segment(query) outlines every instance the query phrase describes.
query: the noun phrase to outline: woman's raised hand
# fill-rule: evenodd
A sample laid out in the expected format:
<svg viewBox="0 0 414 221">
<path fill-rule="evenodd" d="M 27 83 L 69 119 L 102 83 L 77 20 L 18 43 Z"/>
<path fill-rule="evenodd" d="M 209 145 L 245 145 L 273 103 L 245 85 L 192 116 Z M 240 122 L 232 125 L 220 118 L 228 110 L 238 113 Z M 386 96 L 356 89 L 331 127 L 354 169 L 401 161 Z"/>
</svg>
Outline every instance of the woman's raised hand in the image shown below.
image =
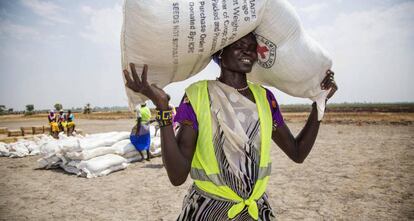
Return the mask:
<svg viewBox="0 0 414 221">
<path fill-rule="evenodd" d="M 326 73 L 326 77 L 322 80 L 321 84 L 321 88 L 322 90 L 326 90 L 331 89 L 327 97 L 327 99 L 330 99 L 338 89 L 338 87 L 334 79 L 334 72 L 333 72 L 330 70 L 329 69 Z"/>
<path fill-rule="evenodd" d="M 132 74 L 132 80 L 129 73 L 127 70 L 123 70 L 124 75 L 126 80 L 126 86 L 135 92 L 141 93 L 147 97 L 156 105 L 158 109 L 168 109 L 168 98 L 166 93 L 160 88 L 153 84 L 150 85 L 147 80 L 147 75 L 148 67 L 145 63 L 143 69 L 141 76 L 141 80 L 139 77 L 136 71 L 134 63 L 130 63 L 130 67 Z"/>
</svg>

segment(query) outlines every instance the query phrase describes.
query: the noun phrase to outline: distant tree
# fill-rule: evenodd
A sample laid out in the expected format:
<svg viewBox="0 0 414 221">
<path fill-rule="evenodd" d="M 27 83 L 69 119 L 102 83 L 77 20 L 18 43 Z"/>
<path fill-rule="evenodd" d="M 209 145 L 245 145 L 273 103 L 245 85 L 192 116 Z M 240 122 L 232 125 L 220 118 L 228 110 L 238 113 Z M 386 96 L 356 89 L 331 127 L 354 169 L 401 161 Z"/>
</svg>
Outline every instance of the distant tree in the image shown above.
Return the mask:
<svg viewBox="0 0 414 221">
<path fill-rule="evenodd" d="M 26 107 L 25 115 L 32 115 L 34 110 L 34 105 L 32 104 L 27 104 Z"/>
<path fill-rule="evenodd" d="M 34 105 L 33 104 L 29 104 L 27 105 L 26 106 L 26 111 L 30 112 L 34 111 Z"/>
<path fill-rule="evenodd" d="M 84 107 L 83 113 L 86 114 L 90 114 L 91 112 L 91 107 L 90 103 L 87 103 Z"/>
<path fill-rule="evenodd" d="M 13 113 L 14 109 L 13 108 L 9 108 L 8 111 L 8 113 Z"/>
<path fill-rule="evenodd" d="M 55 110 L 57 110 L 58 111 L 63 109 L 63 108 L 62 104 L 58 103 L 57 102 L 54 106 Z"/>
<path fill-rule="evenodd" d="M 5 113 L 6 107 L 5 105 L 0 105 L 0 115 Z"/>
</svg>

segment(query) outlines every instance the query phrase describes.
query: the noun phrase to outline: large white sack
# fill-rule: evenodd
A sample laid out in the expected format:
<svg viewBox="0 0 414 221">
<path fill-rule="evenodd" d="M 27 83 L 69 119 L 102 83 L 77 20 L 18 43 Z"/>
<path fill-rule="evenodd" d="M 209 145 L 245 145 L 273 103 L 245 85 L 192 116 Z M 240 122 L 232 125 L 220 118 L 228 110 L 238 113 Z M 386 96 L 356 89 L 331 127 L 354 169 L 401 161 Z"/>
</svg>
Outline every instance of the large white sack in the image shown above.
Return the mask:
<svg viewBox="0 0 414 221">
<path fill-rule="evenodd" d="M 40 153 L 40 150 L 39 145 L 35 144 L 37 143 L 33 141 L 26 140 L 24 143 L 29 152 L 29 155 L 36 155 Z"/>
<path fill-rule="evenodd" d="M 259 23 L 264 11 L 266 0 L 257 0 L 254 7 L 247 6 L 246 15 L 241 8 L 243 4 L 243 0 L 210 1 L 197 0 L 193 1 L 183 0 L 169 1 L 161 0 L 125 0 L 124 5 L 124 18 L 121 36 L 122 62 L 122 68 L 127 69 L 130 62 L 135 63 L 139 73 L 144 64 L 148 64 L 149 70 L 148 81 L 162 87 L 172 82 L 182 81 L 199 72 L 210 62 L 212 54 L 255 29 Z M 126 87 L 131 109 L 146 98 L 141 95 L 137 94 Z M 234 9 L 238 10 L 238 20 L 234 20 Z M 233 6 L 231 2 L 238 2 L 238 6 Z M 227 9 L 223 10 L 224 5 Z"/>
<path fill-rule="evenodd" d="M 328 91 L 321 90 L 320 84 L 326 75 L 326 71 L 331 68 L 332 62 L 327 53 L 321 46 L 304 31 L 298 16 L 292 5 L 285 0 L 269 0 L 266 5 L 266 9 L 261 22 L 255 31 L 257 40 L 259 45 L 258 50 L 258 61 L 254 67 L 251 74 L 247 75 L 249 80 L 269 86 L 273 86 L 282 91 L 293 96 L 308 98 L 317 102 L 319 119 L 322 118 L 325 107 L 325 101 Z"/>
<path fill-rule="evenodd" d="M 109 133 L 104 133 L 86 137 L 84 139 L 80 139 L 80 146 L 82 150 L 89 149 L 93 149 L 99 147 L 107 146 L 111 146 L 119 141 L 129 139 L 130 132 L 111 132 Z"/>
<path fill-rule="evenodd" d="M 81 151 L 67 152 L 65 156 L 70 159 L 73 160 L 87 160 L 96 157 L 108 154 L 115 154 L 115 149 L 111 147 L 98 147 L 98 148 L 83 150 Z"/>
<path fill-rule="evenodd" d="M 127 159 L 133 157 L 135 157 L 139 155 L 140 156 L 139 152 L 137 150 L 131 151 L 124 154 L 121 156 Z M 144 154 L 146 154 L 145 152 Z"/>
<path fill-rule="evenodd" d="M 81 149 L 80 144 L 80 138 L 76 137 L 67 137 L 63 139 L 57 141 L 57 144 L 59 148 L 59 150 L 61 150 L 65 152 L 76 151 Z"/>
<path fill-rule="evenodd" d="M 103 176 L 115 171 L 119 170 L 124 169 L 128 166 L 128 163 L 126 159 L 118 155 L 113 154 L 109 154 L 107 155 L 101 156 L 85 161 L 80 162 L 77 168 L 81 170 L 84 175 L 88 178 Z"/>
<path fill-rule="evenodd" d="M 66 171 L 66 172 L 78 175 L 81 175 L 82 173 L 80 169 L 78 168 L 78 164 L 79 165 L 81 161 L 76 160 L 72 160 L 74 161 L 71 161 L 65 164 L 61 164 L 60 167 Z"/>
<path fill-rule="evenodd" d="M 320 90 L 320 82 L 331 67 L 331 61 L 322 48 L 304 32 L 297 15 L 292 6 L 285 0 L 258 0 L 254 1 L 236 0 L 229 1 L 219 0 L 208 1 L 200 0 L 178 0 L 173 2 L 161 0 L 126 0 L 124 6 L 124 22 L 121 36 L 122 58 L 122 65 L 123 69 L 129 69 L 128 64 L 135 63 L 139 74 L 144 64 L 148 64 L 149 70 L 148 81 L 164 88 L 169 83 L 184 80 L 201 71 L 209 62 L 212 54 L 250 32 L 255 31 L 259 44 L 262 49 L 259 54 L 259 61 L 255 66 L 252 73 L 247 76 L 251 80 L 269 86 L 275 87 L 293 96 L 309 98 L 318 102 L 319 118 L 323 116 L 327 91 Z M 126 88 L 131 109 L 147 98 Z"/>
<path fill-rule="evenodd" d="M 127 158 L 126 158 L 128 163 L 132 163 L 136 162 L 141 161 L 143 160 L 141 156 L 139 155 L 135 156 L 134 156 Z"/>
<path fill-rule="evenodd" d="M 9 151 L 8 146 L 6 143 L 0 142 L 0 156 L 3 156 L 8 157 L 10 155 Z"/>
<path fill-rule="evenodd" d="M 41 155 L 47 157 L 52 155 L 61 151 L 62 146 L 60 144 L 57 140 L 53 140 L 44 143 L 39 147 Z"/>
<path fill-rule="evenodd" d="M 156 149 L 161 147 L 161 137 L 153 137 L 152 139 L 151 137 L 150 149 L 153 150 L 151 149 Z"/>
<path fill-rule="evenodd" d="M 69 159 L 65 158 L 64 151 L 63 153 L 60 149 L 54 152 L 45 153 L 41 153 L 42 155 L 40 159 L 38 159 L 38 168 L 46 168 L 44 169 L 56 168 L 64 164 L 68 163 Z"/>
<path fill-rule="evenodd" d="M 157 148 L 155 149 L 154 149 L 150 151 L 152 156 L 155 157 L 161 156 L 162 152 L 161 154 L 161 148 Z"/>
<path fill-rule="evenodd" d="M 23 142 L 20 141 L 15 143 L 9 144 L 9 153 L 10 153 L 9 157 L 15 158 L 19 157 L 23 157 L 29 155 L 29 151 Z"/>
<path fill-rule="evenodd" d="M 157 156 L 161 156 L 161 138 L 159 137 L 153 137 L 155 138 L 151 138 L 151 143 L 150 150 L 151 154 L 155 157 Z"/>
<path fill-rule="evenodd" d="M 60 166 L 61 166 L 61 161 L 62 163 L 61 157 L 60 157 L 55 154 L 47 156 L 45 156 L 41 157 L 43 158 L 38 159 L 38 168 L 50 169 L 51 168 L 56 168 Z"/>
<path fill-rule="evenodd" d="M 47 155 L 43 155 L 37 162 L 38 162 L 38 168 L 43 168 L 47 169 L 54 168 L 58 168 L 58 167 L 68 163 L 69 161 L 70 163 L 70 159 L 66 158 L 64 152 L 58 152 L 54 153 L 51 153 Z"/>
<path fill-rule="evenodd" d="M 157 130 L 156 127 L 158 127 L 158 125 L 154 126 L 156 125 L 150 125 L 150 135 L 151 139 L 154 137 L 159 137 L 160 135 L 160 129 Z M 154 133 L 158 132 L 157 133 L 157 134 Z"/>
<path fill-rule="evenodd" d="M 125 155 L 127 153 L 131 152 L 135 152 L 136 150 L 135 146 L 131 143 L 129 139 L 125 140 L 123 140 L 118 142 L 111 147 L 115 150 L 115 153 L 121 155 Z"/>
</svg>

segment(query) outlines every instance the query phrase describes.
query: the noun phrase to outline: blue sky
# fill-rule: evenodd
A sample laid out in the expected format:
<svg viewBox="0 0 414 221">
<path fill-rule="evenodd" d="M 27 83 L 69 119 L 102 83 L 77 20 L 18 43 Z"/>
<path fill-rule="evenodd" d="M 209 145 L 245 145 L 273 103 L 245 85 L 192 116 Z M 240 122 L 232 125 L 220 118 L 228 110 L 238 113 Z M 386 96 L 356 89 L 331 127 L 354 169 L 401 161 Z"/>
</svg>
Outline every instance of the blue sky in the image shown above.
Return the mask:
<svg viewBox="0 0 414 221">
<path fill-rule="evenodd" d="M 0 0 L 0 103 L 15 109 L 24 109 L 25 104 L 34 104 L 36 109 L 48 109 L 58 102 L 63 104 L 64 108 L 80 107 L 89 102 L 94 106 L 127 106 L 127 101 L 121 75 L 121 71 L 119 39 L 122 22 L 122 0 L 93 0 L 83 1 L 77 0 L 53 1 L 31 0 Z M 414 65 L 414 1 L 368 0 L 361 1 L 351 0 L 326 0 L 322 1 L 306 0 L 291 0 L 302 20 L 305 28 L 332 56 L 337 79 L 340 89 L 331 102 L 414 102 L 414 89 L 410 86 L 414 81 L 413 69 Z M 173 96 L 172 102 L 177 105 L 183 94 L 183 88 L 191 82 L 203 78 L 215 79 L 218 69 L 214 64 L 210 64 L 200 75 L 185 82 L 170 85 L 165 89 Z M 281 104 L 310 102 L 305 99 L 293 98 L 278 91 L 273 90 Z"/>
</svg>

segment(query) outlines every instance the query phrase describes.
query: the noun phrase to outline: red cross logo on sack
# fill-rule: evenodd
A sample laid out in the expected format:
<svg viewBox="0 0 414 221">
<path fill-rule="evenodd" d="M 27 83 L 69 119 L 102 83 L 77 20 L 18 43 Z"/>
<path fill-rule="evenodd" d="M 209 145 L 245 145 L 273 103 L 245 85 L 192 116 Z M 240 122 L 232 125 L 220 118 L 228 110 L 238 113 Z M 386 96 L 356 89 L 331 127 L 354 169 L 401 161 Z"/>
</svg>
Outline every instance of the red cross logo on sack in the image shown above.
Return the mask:
<svg viewBox="0 0 414 221">
<path fill-rule="evenodd" d="M 257 48 L 257 52 L 259 56 L 263 59 L 267 58 L 266 57 L 265 53 L 269 51 L 267 47 L 268 46 L 264 46 L 258 45 Z"/>
<path fill-rule="evenodd" d="M 258 57 L 258 64 L 262 67 L 267 69 L 272 67 L 274 65 L 276 58 L 276 52 L 277 46 L 272 42 L 262 36 L 256 34 L 256 38 L 258 43 L 257 49 Z"/>
</svg>

